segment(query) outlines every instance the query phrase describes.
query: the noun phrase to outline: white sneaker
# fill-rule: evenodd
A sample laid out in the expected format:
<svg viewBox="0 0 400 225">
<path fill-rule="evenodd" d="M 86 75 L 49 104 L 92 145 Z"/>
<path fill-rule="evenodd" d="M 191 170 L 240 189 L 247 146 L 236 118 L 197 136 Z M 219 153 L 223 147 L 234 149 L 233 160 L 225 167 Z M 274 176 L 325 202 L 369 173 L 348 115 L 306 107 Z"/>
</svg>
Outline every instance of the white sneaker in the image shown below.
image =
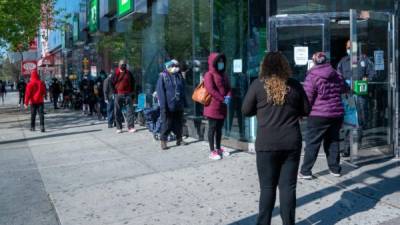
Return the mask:
<svg viewBox="0 0 400 225">
<path fill-rule="evenodd" d="M 122 132 L 122 130 L 121 129 L 117 129 L 116 132 L 117 134 L 121 134 Z"/>
<path fill-rule="evenodd" d="M 130 133 L 134 133 L 138 131 L 134 128 L 131 128 L 127 131 Z"/>
<path fill-rule="evenodd" d="M 339 173 L 335 173 L 331 171 L 330 174 L 335 177 L 341 177 L 341 174 Z"/>
<path fill-rule="evenodd" d="M 213 160 L 220 160 L 221 158 L 221 156 L 219 155 L 217 151 L 212 151 L 209 156 L 210 159 Z"/>
<path fill-rule="evenodd" d="M 304 175 L 301 173 L 298 174 L 298 179 L 311 180 L 312 179 L 312 175 Z"/>
<path fill-rule="evenodd" d="M 217 150 L 218 154 L 224 157 L 226 157 L 230 156 L 230 152 L 227 151 L 222 148 Z"/>
</svg>

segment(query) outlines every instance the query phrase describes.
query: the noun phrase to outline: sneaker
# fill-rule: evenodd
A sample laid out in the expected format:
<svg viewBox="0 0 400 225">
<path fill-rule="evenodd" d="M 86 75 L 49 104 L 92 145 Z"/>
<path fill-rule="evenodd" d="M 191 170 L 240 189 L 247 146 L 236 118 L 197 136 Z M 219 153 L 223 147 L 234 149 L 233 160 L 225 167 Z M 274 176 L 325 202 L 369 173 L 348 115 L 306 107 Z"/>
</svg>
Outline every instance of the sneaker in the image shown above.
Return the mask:
<svg viewBox="0 0 400 225">
<path fill-rule="evenodd" d="M 230 152 L 227 151 L 221 148 L 222 149 L 219 149 L 217 150 L 218 154 L 224 157 L 226 157 L 230 156 Z"/>
<path fill-rule="evenodd" d="M 340 173 L 336 173 L 331 171 L 330 174 L 335 177 L 341 177 L 341 174 Z"/>
<path fill-rule="evenodd" d="M 312 179 L 312 175 L 304 175 L 301 173 L 299 173 L 298 176 L 299 179 L 310 180 Z"/>
<path fill-rule="evenodd" d="M 116 132 L 117 134 L 121 134 L 122 133 L 122 129 L 117 129 Z"/>
<path fill-rule="evenodd" d="M 221 156 L 219 155 L 217 151 L 212 151 L 209 156 L 210 159 L 213 160 L 220 160 L 221 158 Z"/>
<path fill-rule="evenodd" d="M 128 131 L 130 133 L 134 133 L 138 131 L 134 128 L 129 128 Z"/>
</svg>

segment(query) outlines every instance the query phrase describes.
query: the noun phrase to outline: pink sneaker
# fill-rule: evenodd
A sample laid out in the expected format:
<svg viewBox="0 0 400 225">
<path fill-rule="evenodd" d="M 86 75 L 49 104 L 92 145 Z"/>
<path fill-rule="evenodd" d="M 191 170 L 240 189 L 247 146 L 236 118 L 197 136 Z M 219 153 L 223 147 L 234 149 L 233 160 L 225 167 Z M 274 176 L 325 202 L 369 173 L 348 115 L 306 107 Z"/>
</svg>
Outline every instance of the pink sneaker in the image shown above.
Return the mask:
<svg viewBox="0 0 400 225">
<path fill-rule="evenodd" d="M 131 128 L 127 131 L 130 133 L 134 133 L 138 131 L 134 128 Z"/>
<path fill-rule="evenodd" d="M 210 159 L 213 160 L 220 160 L 221 158 L 221 156 L 219 155 L 217 151 L 212 151 L 209 156 Z"/>
<path fill-rule="evenodd" d="M 222 148 L 217 150 L 218 154 L 224 157 L 226 157 L 230 156 L 230 152 L 227 151 Z"/>
</svg>

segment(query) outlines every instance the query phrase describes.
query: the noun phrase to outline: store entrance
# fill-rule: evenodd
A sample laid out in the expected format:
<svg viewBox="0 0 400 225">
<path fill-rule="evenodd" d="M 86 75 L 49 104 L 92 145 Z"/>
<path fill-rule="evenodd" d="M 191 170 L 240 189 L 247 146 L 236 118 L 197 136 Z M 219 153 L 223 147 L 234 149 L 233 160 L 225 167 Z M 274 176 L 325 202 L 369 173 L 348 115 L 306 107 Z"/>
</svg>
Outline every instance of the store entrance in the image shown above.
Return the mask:
<svg viewBox="0 0 400 225">
<path fill-rule="evenodd" d="M 302 82 L 304 81 L 307 71 L 312 65 L 311 60 L 313 53 L 321 51 L 326 52 L 333 67 L 336 68 L 341 60 L 345 57 L 349 60 L 346 76 L 354 91 L 354 84 L 363 79 L 367 80 L 369 90 L 360 97 L 353 97 L 359 101 L 363 101 L 362 107 L 357 107 L 357 114 L 363 120 L 353 126 L 346 126 L 343 131 L 341 147 L 345 152 L 348 148 L 351 154 L 350 161 L 360 163 L 379 158 L 393 156 L 395 139 L 399 136 L 394 135 L 397 123 L 392 116 L 397 106 L 394 96 L 397 85 L 395 75 L 397 71 L 394 54 L 395 41 L 392 28 L 394 17 L 389 14 L 383 13 L 351 11 L 347 13 L 333 13 L 290 15 L 280 15 L 270 18 L 269 25 L 269 41 L 268 46 L 270 51 L 280 51 L 287 57 L 292 68 L 294 78 Z M 349 40 L 351 44 L 351 55 L 346 50 L 346 44 Z"/>
</svg>

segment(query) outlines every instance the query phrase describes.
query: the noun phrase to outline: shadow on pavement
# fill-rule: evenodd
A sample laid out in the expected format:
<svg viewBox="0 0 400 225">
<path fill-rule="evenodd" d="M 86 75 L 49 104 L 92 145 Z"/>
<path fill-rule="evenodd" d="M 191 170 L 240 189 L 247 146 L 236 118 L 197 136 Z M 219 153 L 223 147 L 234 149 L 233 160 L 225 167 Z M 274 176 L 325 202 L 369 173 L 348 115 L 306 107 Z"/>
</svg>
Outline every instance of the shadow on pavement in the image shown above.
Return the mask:
<svg viewBox="0 0 400 225">
<path fill-rule="evenodd" d="M 384 173 L 399 166 L 398 161 L 385 166 L 367 171 L 355 177 L 348 179 L 326 188 L 317 191 L 297 199 L 297 207 L 304 205 L 325 197 L 329 195 L 344 190 L 339 187 L 349 187 L 353 185 L 363 183 L 368 178 L 373 177 L 381 179 L 379 182 L 360 188 L 357 187 L 343 192 L 339 200 L 329 206 L 324 206 L 324 208 L 316 213 L 296 223 L 297 224 L 314 224 L 333 225 L 356 214 L 367 211 L 376 207 L 377 203 L 386 196 L 400 191 L 400 175 L 390 178 L 383 176 Z M 230 224 L 228 225 L 252 225 L 256 223 L 257 215 L 256 214 Z M 279 215 L 279 207 L 275 207 L 273 213 L 274 217 Z M 397 209 L 398 206 L 391 205 Z M 357 225 L 357 220 L 353 222 Z M 390 202 L 386 204 L 391 206 Z"/>
<path fill-rule="evenodd" d="M 64 136 L 77 135 L 75 134 L 91 133 L 101 131 L 101 129 L 97 129 L 95 130 L 91 130 L 75 132 L 64 133 L 60 133 L 47 135 L 34 137 L 28 138 L 23 138 L 19 139 L 11 140 L 0 142 L 0 145 L 22 142 L 28 141 L 37 140 L 49 138 L 59 137 Z M 44 134 L 46 134 L 45 132 Z"/>
</svg>

